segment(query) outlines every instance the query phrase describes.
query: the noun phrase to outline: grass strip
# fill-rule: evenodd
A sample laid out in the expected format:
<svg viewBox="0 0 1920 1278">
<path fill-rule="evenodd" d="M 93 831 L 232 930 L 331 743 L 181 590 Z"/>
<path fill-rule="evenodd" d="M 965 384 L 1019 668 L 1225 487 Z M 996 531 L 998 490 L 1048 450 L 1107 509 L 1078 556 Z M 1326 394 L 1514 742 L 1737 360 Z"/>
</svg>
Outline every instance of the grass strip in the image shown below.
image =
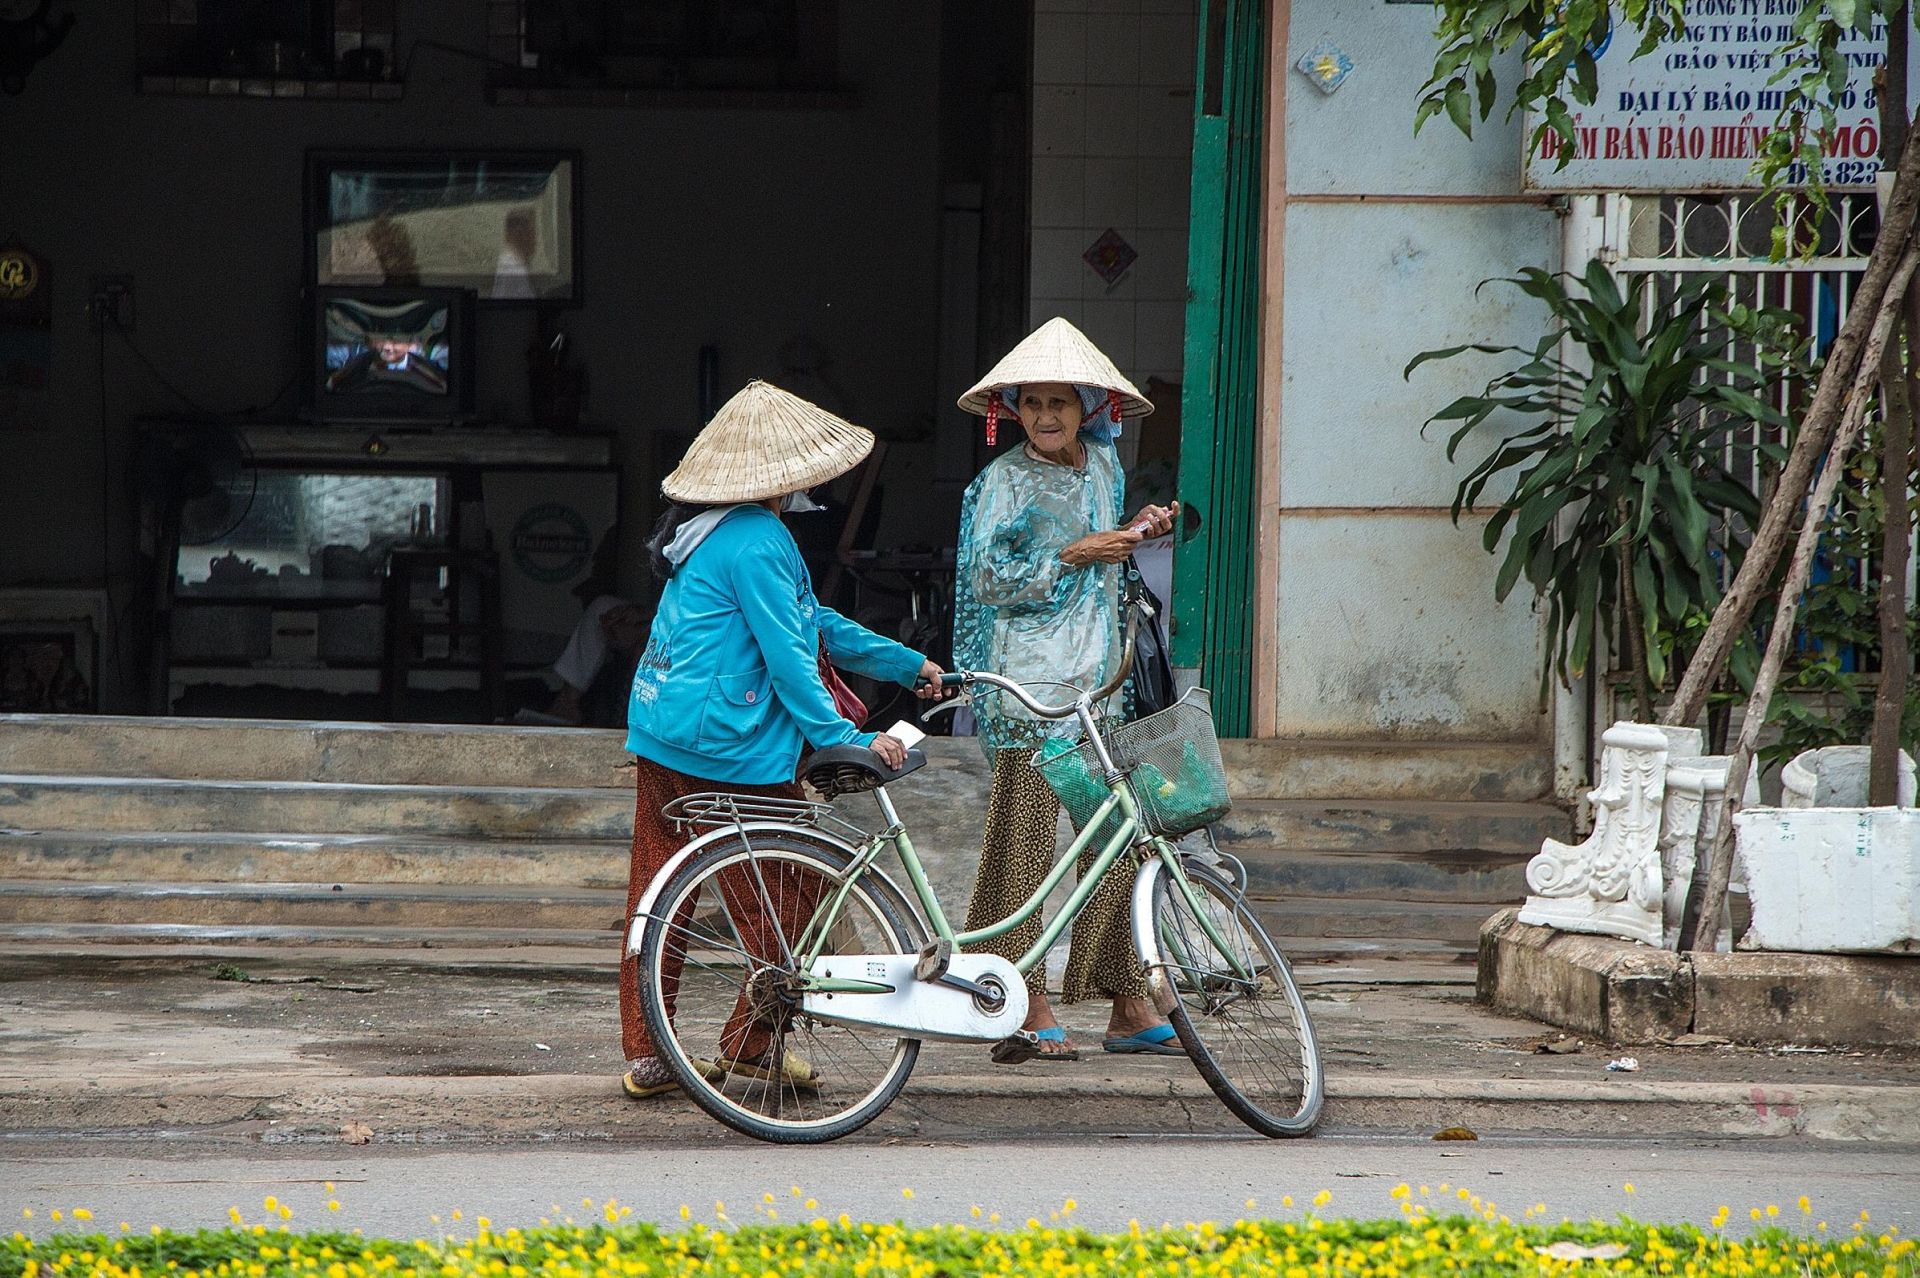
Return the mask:
<svg viewBox="0 0 1920 1278">
<path fill-rule="evenodd" d="M 1075 1227 L 1069 1219 L 1004 1228 L 857 1223 L 847 1219 L 716 1227 L 695 1223 L 671 1230 L 625 1220 L 625 1209 L 607 1203 L 608 1224 L 563 1224 L 498 1231 L 482 1216 L 466 1236 L 403 1240 L 336 1232 L 296 1232 L 285 1225 L 240 1225 L 216 1231 L 64 1233 L 33 1240 L 19 1231 L 0 1243 L 0 1278 L 458 1278 L 669 1278 L 680 1275 L 742 1275 L 751 1278 L 962 1278 L 967 1275 L 1043 1275 L 1051 1278 L 1162 1275 L 1202 1278 L 1485 1278 L 1593 1275 L 1672 1278 L 1917 1278 L 1914 1241 L 1873 1230 L 1864 1213 L 1837 1236 L 1807 1213 L 1797 1229 L 1780 1227 L 1775 1208 L 1752 1210 L 1756 1228 L 1744 1238 L 1727 1235 L 1724 1207 L 1710 1228 L 1618 1221 L 1551 1224 L 1512 1220 L 1494 1209 L 1439 1215 L 1401 1193 L 1400 1219 L 1248 1220 L 1102 1233 Z"/>
</svg>

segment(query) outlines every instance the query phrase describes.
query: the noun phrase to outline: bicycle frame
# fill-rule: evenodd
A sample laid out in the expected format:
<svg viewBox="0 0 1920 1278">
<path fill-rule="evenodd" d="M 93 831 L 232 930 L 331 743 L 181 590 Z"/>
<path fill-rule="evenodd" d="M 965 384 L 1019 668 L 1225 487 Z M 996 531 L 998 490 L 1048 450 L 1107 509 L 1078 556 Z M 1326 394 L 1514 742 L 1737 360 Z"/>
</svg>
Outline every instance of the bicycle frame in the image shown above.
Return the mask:
<svg viewBox="0 0 1920 1278">
<path fill-rule="evenodd" d="M 956 951 L 1006 934 L 1036 914 L 1115 814 L 1119 822 L 1060 910 L 1044 926 L 1040 938 L 1012 964 L 1024 976 L 1040 964 L 1064 931 L 1073 924 L 1110 869 L 1131 847 L 1143 842 L 1161 862 L 1219 954 L 1232 959 L 1233 949 L 1219 931 L 1181 867 L 1176 849 L 1161 836 L 1136 839 L 1143 829 L 1132 793 L 1120 773 L 1108 779 L 1109 794 L 1033 894 L 1005 919 L 977 929 L 956 931 L 944 913 L 906 829 L 883 786 L 873 791 L 889 826 L 865 843 L 842 875 L 835 891 L 817 910 L 811 922 L 792 947 L 799 971 L 814 969 L 854 883 L 891 847 L 896 852 L 936 940 L 947 942 Z M 890 987 L 850 978 L 815 977 L 807 982 L 808 990 L 848 994 L 884 992 Z M 1235 959 L 1237 977 L 1250 978 L 1251 974 L 1240 970 Z"/>
</svg>

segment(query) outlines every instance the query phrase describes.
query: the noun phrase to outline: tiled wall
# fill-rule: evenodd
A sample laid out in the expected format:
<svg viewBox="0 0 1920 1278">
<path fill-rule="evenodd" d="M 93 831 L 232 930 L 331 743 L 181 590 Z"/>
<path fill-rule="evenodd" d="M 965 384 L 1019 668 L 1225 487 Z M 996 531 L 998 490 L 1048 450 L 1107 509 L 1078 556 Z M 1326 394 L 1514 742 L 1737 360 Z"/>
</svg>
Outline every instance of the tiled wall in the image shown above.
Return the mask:
<svg viewBox="0 0 1920 1278">
<path fill-rule="evenodd" d="M 1192 0 L 1035 0 L 1030 312 L 1034 326 L 1058 314 L 1080 326 L 1138 385 L 1155 376 L 1177 382 L 1181 375 L 1192 127 L 1196 3 Z M 1139 255 L 1127 272 L 1109 285 L 1082 256 L 1111 227 Z"/>
</svg>

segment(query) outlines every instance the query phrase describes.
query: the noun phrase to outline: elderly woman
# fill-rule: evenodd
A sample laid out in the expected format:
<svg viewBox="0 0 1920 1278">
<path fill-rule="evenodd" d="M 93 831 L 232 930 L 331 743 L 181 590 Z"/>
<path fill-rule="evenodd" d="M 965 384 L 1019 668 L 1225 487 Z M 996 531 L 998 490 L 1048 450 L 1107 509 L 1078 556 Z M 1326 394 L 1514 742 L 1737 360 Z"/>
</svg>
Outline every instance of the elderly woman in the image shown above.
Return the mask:
<svg viewBox="0 0 1920 1278">
<path fill-rule="evenodd" d="M 1123 520 L 1124 479 L 1113 445 L 1123 418 L 1145 416 L 1153 407 L 1094 345 L 1065 319 L 1055 318 L 1029 336 L 959 402 L 963 409 L 985 416 L 990 445 L 1003 415 L 1016 417 L 1025 443 L 990 462 L 965 493 L 956 576 L 955 662 L 959 667 L 993 670 L 1032 688 L 1041 701 L 1060 701 L 1060 683 L 1088 690 L 1109 681 L 1121 662 L 1120 566 L 1145 536 L 1170 532 L 1173 512 L 1152 505 Z M 991 795 L 968 929 L 986 926 L 1010 915 L 1040 887 L 1056 855 L 1058 799 L 1030 761 L 1045 737 L 1078 735 L 1077 720 L 1037 720 L 1006 696 L 981 695 L 974 702 L 979 734 L 994 768 Z M 1119 1053 L 1180 1054 L 1172 1029 L 1154 1012 L 1130 935 L 1130 879 L 1110 872 L 1075 924 L 1062 995 L 1068 1003 L 1096 996 L 1113 1001 L 1104 1050 Z M 1023 1028 L 1036 1032 L 1041 1060 L 1078 1060 L 1046 999 L 1043 965 L 1029 974 L 1030 1012 Z M 1037 915 L 984 948 L 1013 960 L 1037 941 L 1043 925 Z M 1034 1048 L 1011 1038 L 994 1047 L 993 1060 L 1007 1064 L 1033 1058 Z M 1081 858 L 1082 873 L 1098 851 L 1090 848 Z"/>
<path fill-rule="evenodd" d="M 661 487 L 672 503 L 648 542 L 653 567 L 666 586 L 631 688 L 627 749 L 637 757 L 636 803 L 628 898 L 628 918 L 654 877 L 686 840 L 660 813 L 664 804 L 689 794 L 715 791 L 798 799 L 797 768 L 803 749 L 862 743 L 892 769 L 905 762 L 905 747 L 891 736 L 866 733 L 842 716 L 823 678 L 822 658 L 877 680 L 936 693 L 939 665 L 850 621 L 816 601 L 807 569 L 780 514 L 801 505 L 806 490 L 849 471 L 873 448 L 873 435 L 771 385 L 755 381 L 723 406 Z M 650 1041 L 639 998 L 637 962 L 623 955 L 619 987 L 626 1093 L 637 1098 L 669 1092 L 676 1084 Z M 732 1057 L 715 1063 L 730 1072 L 805 1087 L 818 1082 L 812 1066 L 789 1052 L 779 1061 L 758 1059 L 745 1016 L 737 1009 L 741 1040 Z M 788 936 L 802 930 L 816 902 L 795 893 L 779 923 Z M 777 943 L 770 919 L 734 918 L 746 944 Z"/>
</svg>

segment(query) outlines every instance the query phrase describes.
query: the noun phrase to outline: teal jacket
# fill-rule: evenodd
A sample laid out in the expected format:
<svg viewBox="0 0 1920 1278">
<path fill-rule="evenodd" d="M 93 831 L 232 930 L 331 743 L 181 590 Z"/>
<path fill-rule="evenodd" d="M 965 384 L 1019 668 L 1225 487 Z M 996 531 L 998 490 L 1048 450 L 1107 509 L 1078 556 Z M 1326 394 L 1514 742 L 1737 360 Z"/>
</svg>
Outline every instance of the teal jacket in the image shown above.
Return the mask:
<svg viewBox="0 0 1920 1278">
<path fill-rule="evenodd" d="M 761 785 L 793 781 L 803 748 L 870 743 L 874 738 L 838 715 L 818 671 L 818 646 L 823 636 L 835 666 L 876 679 L 912 687 L 926 658 L 898 643 L 875 634 L 818 603 L 796 544 L 778 516 L 760 506 L 745 506 L 724 518 L 668 580 L 631 688 L 628 752 L 684 774 L 721 783 Z"/>
</svg>

